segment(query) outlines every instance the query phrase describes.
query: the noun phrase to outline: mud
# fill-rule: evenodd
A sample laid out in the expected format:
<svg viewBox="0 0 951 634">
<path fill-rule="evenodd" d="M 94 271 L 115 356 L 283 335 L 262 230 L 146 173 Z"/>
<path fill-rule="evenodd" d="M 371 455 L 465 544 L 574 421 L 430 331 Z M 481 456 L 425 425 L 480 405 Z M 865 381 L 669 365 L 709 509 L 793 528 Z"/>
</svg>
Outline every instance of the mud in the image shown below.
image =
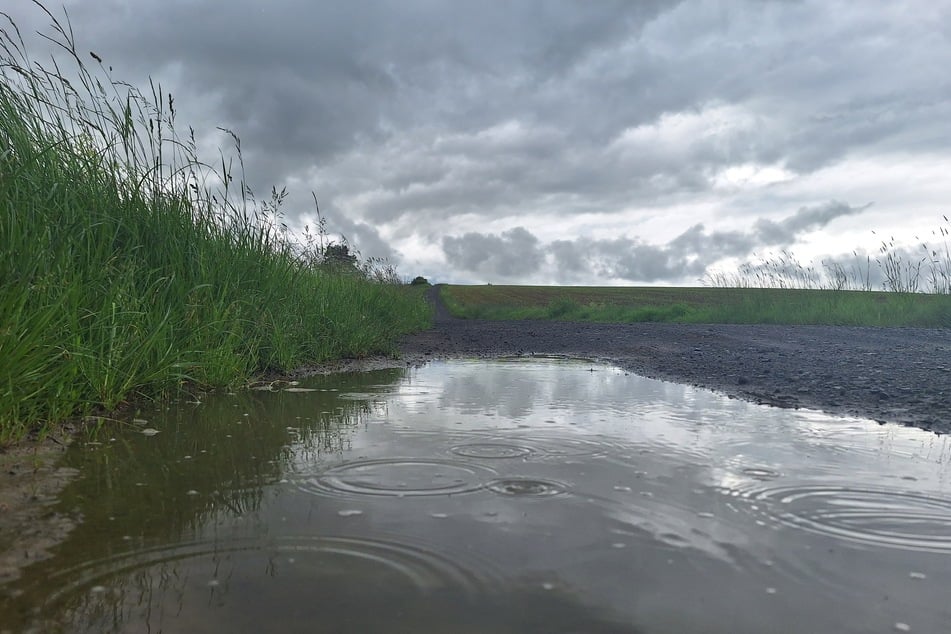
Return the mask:
<svg viewBox="0 0 951 634">
<path fill-rule="evenodd" d="M 59 467 L 58 462 L 66 446 L 65 441 L 48 438 L 43 441 L 34 441 L 0 452 L 0 585 L 17 578 L 22 567 L 49 557 L 50 548 L 61 542 L 74 526 L 74 519 L 58 512 L 53 508 L 59 493 L 76 474 L 75 470 Z"/>
</svg>

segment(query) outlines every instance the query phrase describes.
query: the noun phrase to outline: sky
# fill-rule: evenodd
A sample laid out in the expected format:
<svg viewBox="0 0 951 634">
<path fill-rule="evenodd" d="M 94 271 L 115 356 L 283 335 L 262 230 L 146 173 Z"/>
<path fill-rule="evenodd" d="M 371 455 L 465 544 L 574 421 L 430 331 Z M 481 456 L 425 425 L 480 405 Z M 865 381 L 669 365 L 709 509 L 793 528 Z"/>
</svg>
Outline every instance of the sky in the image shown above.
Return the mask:
<svg viewBox="0 0 951 634">
<path fill-rule="evenodd" d="M 148 89 L 149 76 L 174 95 L 180 125 L 192 125 L 205 150 L 229 146 L 219 126 L 239 134 L 248 179 L 257 193 L 288 187 L 285 222 L 297 230 L 315 226 L 314 192 L 331 231 L 344 235 L 366 257 L 386 257 L 406 278 L 422 274 L 432 282 L 630 285 L 700 285 L 712 274 L 789 252 L 802 262 L 846 262 L 855 255 L 875 257 L 883 239 L 908 247 L 944 245 L 951 190 L 951 2 L 944 0 L 611 1 L 499 0 L 480 2 L 393 0 L 314 2 L 307 0 L 73 0 L 48 6 L 58 17 L 67 10 L 79 50 L 96 52 L 119 78 Z M 14 0 L 8 11 L 24 33 L 48 30 L 49 19 L 28 0 Z M 27 37 L 36 60 L 44 60 L 44 40 Z"/>
</svg>

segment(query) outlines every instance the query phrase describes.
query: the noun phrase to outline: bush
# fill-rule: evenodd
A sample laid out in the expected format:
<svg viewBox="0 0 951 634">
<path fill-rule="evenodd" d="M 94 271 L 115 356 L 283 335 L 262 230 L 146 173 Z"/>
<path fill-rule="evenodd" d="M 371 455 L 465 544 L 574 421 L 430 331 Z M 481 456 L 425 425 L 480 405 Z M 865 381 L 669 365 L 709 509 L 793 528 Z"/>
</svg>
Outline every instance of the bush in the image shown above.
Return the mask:
<svg viewBox="0 0 951 634">
<path fill-rule="evenodd" d="M 555 299 L 550 302 L 547 308 L 547 316 L 552 319 L 564 318 L 575 312 L 580 308 L 579 304 L 569 297 L 563 296 Z"/>
</svg>

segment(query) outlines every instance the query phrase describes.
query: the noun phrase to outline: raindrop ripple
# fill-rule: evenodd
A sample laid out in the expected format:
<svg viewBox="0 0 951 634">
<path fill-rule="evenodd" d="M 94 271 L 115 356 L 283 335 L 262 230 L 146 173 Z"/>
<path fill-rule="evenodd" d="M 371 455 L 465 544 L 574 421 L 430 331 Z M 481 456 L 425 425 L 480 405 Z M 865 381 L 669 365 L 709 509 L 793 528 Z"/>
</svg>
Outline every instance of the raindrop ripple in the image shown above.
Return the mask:
<svg viewBox="0 0 951 634">
<path fill-rule="evenodd" d="M 467 493 L 483 489 L 487 481 L 498 475 L 494 470 L 486 466 L 460 461 L 430 458 L 396 458 L 392 459 L 371 459 L 354 461 L 334 466 L 315 476 L 304 479 L 299 486 L 305 492 L 319 494 L 348 494 L 401 497 L 416 496 L 434 496 Z"/>
<path fill-rule="evenodd" d="M 461 444 L 450 448 L 450 452 L 463 457 L 483 459 L 500 459 L 526 457 L 532 454 L 533 450 L 529 447 L 501 442 L 480 442 Z"/>
<path fill-rule="evenodd" d="M 924 552 L 951 553 L 951 500 L 904 491 L 818 484 L 812 485 L 780 487 L 734 492 L 755 502 L 759 510 L 784 525 L 858 544 Z"/>
<path fill-rule="evenodd" d="M 488 484 L 488 489 L 503 495 L 525 497 L 547 497 L 565 493 L 568 489 L 567 485 L 555 481 L 527 478 L 512 477 L 495 480 Z"/>
</svg>

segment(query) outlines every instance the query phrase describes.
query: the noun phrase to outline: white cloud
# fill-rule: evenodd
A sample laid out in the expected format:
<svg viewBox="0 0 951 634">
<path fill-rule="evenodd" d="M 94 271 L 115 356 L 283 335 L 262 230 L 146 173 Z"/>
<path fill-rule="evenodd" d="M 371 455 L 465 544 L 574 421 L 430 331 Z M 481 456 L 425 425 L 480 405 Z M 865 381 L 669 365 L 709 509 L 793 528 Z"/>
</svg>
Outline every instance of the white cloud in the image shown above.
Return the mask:
<svg viewBox="0 0 951 634">
<path fill-rule="evenodd" d="M 719 170 L 711 179 L 714 188 L 719 190 L 734 191 L 742 189 L 754 189 L 793 180 L 797 175 L 781 166 L 767 165 L 759 165 L 747 163 L 727 167 Z"/>
</svg>

